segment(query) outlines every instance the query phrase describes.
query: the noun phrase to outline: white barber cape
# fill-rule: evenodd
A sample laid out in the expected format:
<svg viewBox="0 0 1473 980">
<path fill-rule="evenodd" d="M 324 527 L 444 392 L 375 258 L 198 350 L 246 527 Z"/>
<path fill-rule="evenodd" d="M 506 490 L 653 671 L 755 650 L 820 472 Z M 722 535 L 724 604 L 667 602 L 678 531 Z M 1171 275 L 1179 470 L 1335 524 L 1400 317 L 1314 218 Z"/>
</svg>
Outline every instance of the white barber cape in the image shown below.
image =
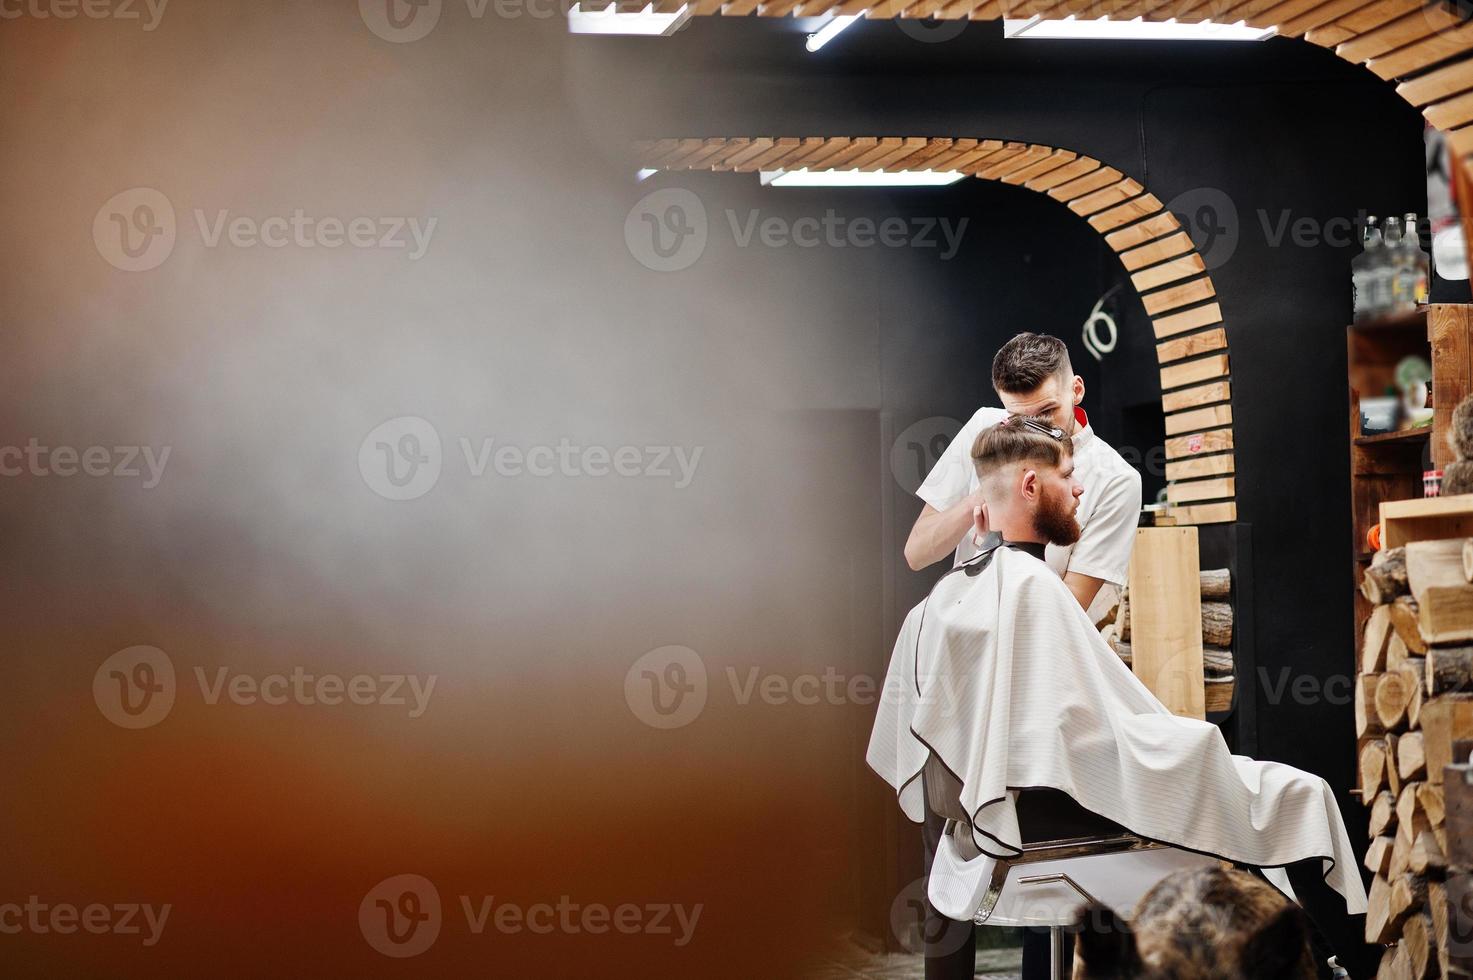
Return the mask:
<svg viewBox="0 0 1473 980">
<path fill-rule="evenodd" d="M 1021 842 L 1011 790 L 1050 786 L 1141 837 L 1249 865 L 1271 867 L 1321 857 L 1326 882 L 1344 897 L 1349 914 L 1366 912 L 1367 898 L 1333 793 L 1323 779 L 1287 765 L 1232 755 L 1216 725 L 1171 714 L 1106 644 L 1055 571 L 1025 552 L 1003 547 L 944 576 L 928 598 L 909 612 L 894 649 L 867 755 L 868 764 L 897 791 L 903 812 L 915 823 L 924 820 L 925 797 L 920 776 L 931 751 L 961 781 L 960 802 L 971 818 L 973 842 L 984 854 L 999 858 L 1019 854 Z"/>
</svg>

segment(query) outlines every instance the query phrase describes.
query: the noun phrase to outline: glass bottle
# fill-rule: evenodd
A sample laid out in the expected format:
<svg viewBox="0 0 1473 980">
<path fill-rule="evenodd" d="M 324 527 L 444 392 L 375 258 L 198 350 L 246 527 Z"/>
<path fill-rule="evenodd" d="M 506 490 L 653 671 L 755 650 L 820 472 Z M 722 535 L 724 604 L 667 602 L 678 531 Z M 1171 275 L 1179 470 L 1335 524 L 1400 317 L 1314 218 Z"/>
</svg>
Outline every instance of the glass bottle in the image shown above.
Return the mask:
<svg viewBox="0 0 1473 980">
<path fill-rule="evenodd" d="M 1405 215 L 1404 236 L 1407 249 L 1407 260 L 1412 278 L 1412 302 L 1419 306 L 1427 303 L 1430 289 L 1430 259 L 1428 253 L 1422 250 L 1419 224 L 1416 213 L 1410 212 Z"/>
<path fill-rule="evenodd" d="M 1387 217 L 1385 224 L 1383 258 L 1384 268 L 1383 311 L 1401 311 L 1411 305 L 1412 274 L 1410 270 L 1404 241 L 1401 219 L 1395 215 Z"/>
<path fill-rule="evenodd" d="M 1376 217 L 1367 217 L 1362 232 L 1363 251 L 1352 259 L 1353 310 L 1355 319 L 1363 319 L 1372 315 L 1375 311 L 1378 300 L 1375 278 L 1383 249 L 1382 241 Z"/>
</svg>

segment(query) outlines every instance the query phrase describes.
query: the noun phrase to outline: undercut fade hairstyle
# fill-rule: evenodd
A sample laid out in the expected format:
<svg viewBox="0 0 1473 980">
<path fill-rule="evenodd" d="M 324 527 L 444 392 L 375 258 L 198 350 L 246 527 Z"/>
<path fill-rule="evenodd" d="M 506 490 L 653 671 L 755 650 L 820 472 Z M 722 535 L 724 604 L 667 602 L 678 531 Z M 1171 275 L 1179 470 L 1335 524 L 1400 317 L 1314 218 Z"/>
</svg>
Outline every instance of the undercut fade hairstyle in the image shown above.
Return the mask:
<svg viewBox="0 0 1473 980">
<path fill-rule="evenodd" d="M 1072 442 L 1068 436 L 1046 419 L 1029 416 L 1011 415 L 1004 420 L 980 432 L 972 447 L 971 456 L 975 470 L 981 479 L 985 474 L 1019 462 L 1029 462 L 1057 468 L 1072 456 Z"/>
<path fill-rule="evenodd" d="M 1024 394 L 1034 391 L 1045 381 L 1056 374 L 1067 373 L 1072 374 L 1072 368 L 1066 344 L 1056 337 L 1035 333 L 1021 333 L 1007 342 L 996 354 L 992 369 L 993 386 L 998 393 Z"/>
</svg>

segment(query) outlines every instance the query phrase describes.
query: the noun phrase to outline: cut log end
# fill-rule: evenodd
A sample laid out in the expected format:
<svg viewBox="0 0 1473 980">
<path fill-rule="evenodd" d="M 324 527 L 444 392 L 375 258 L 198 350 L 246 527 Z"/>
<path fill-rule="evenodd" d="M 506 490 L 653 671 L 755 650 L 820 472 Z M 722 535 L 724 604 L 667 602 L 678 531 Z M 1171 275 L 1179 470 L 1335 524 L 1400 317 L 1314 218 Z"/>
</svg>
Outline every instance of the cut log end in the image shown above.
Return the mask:
<svg viewBox="0 0 1473 980">
<path fill-rule="evenodd" d="M 1404 547 L 1377 552 L 1362 581 L 1362 591 L 1368 601 L 1377 605 L 1390 603 L 1399 596 L 1408 594 L 1410 589 L 1407 577 L 1406 555 Z"/>
<path fill-rule="evenodd" d="M 1398 671 L 1383 675 L 1375 690 L 1373 701 L 1376 716 L 1384 731 L 1396 731 L 1406 726 L 1407 714 L 1415 693 L 1415 685 L 1409 681 L 1408 674 Z"/>
<path fill-rule="evenodd" d="M 1380 738 L 1365 742 L 1361 749 L 1359 759 L 1360 789 L 1362 793 L 1362 800 L 1369 806 L 1385 786 L 1387 755 L 1386 742 Z"/>
<path fill-rule="evenodd" d="M 1385 674 L 1361 674 L 1356 679 L 1354 693 L 1354 711 L 1357 737 L 1361 738 L 1383 734 L 1385 730 L 1376 714 L 1374 700 L 1376 691 Z"/>
<path fill-rule="evenodd" d="M 1199 577 L 1201 594 L 1203 598 L 1226 598 L 1230 595 L 1231 587 L 1230 569 L 1223 568 L 1221 569 L 1204 569 L 1200 571 Z"/>
</svg>

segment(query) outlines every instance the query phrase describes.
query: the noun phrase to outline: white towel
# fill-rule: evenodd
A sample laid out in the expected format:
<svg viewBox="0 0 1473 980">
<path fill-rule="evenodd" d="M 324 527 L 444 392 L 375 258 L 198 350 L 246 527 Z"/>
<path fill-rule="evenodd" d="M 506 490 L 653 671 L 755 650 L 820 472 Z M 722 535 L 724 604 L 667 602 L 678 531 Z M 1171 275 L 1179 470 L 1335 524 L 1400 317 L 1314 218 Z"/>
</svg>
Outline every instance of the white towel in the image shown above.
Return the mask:
<svg viewBox="0 0 1473 980">
<path fill-rule="evenodd" d="M 896 789 L 902 809 L 913 822 L 925 818 L 920 774 L 931 749 L 962 784 L 960 802 L 971 817 L 976 847 L 998 857 L 1017 854 L 1022 845 L 1008 789 L 1050 787 L 1063 791 L 1087 809 L 1149 839 L 1264 868 L 1319 857 L 1327 883 L 1343 896 L 1350 914 L 1366 912 L 1367 898 L 1332 790 L 1323 779 L 1287 765 L 1233 756 L 1216 725 L 1171 714 L 1105 643 L 1062 581 L 1042 561 L 1022 552 L 1000 547 L 989 565 L 976 574 L 953 571 L 907 617 L 896 643 L 867 754 L 869 765 Z"/>
</svg>

